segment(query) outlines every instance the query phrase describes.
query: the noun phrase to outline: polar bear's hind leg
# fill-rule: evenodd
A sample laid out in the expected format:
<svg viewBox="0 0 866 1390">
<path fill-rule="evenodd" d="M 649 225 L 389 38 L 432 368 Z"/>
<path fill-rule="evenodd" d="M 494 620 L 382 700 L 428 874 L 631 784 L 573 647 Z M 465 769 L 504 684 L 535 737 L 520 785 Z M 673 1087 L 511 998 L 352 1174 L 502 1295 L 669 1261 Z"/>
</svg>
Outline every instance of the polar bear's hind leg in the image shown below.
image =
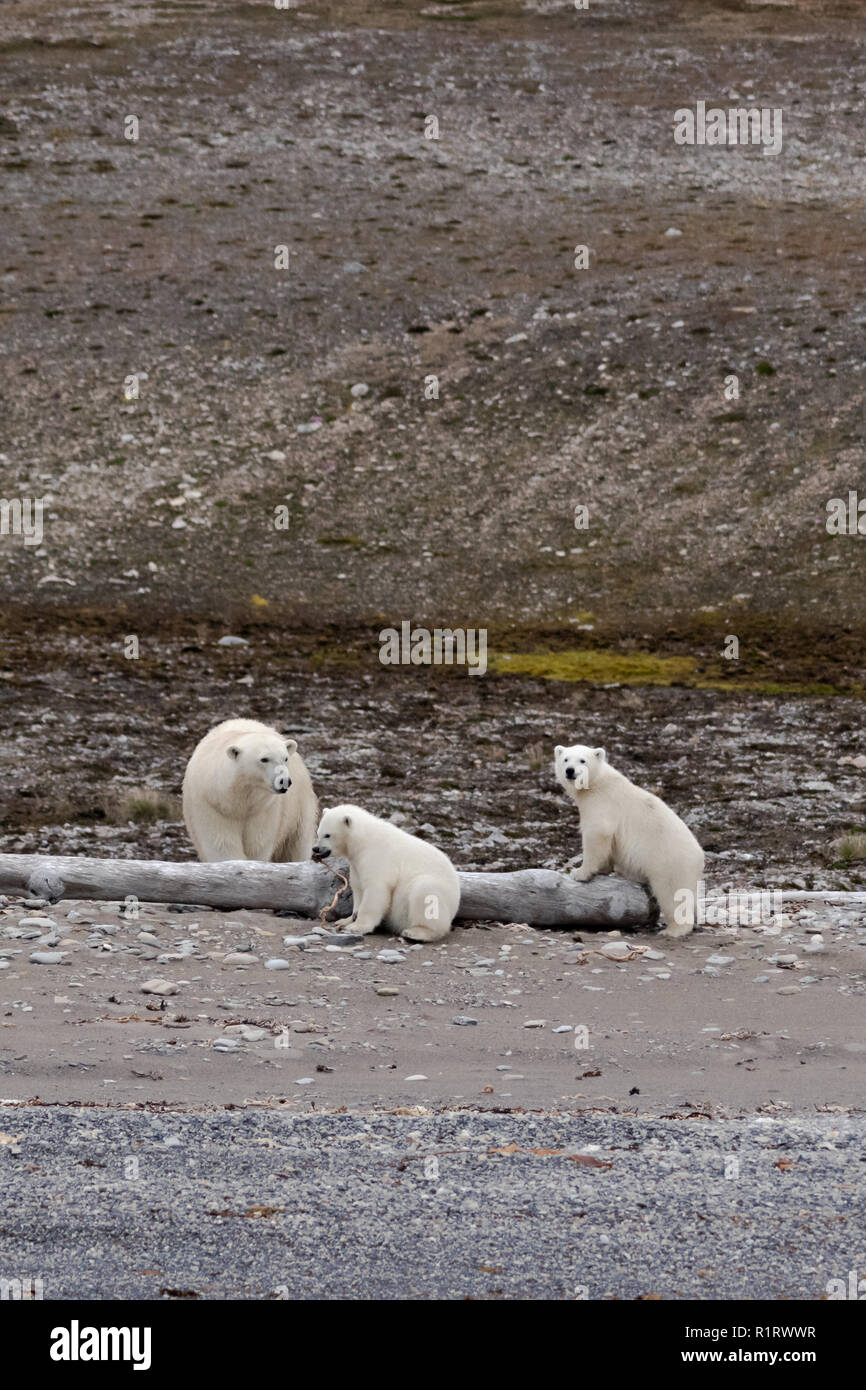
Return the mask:
<svg viewBox="0 0 866 1390">
<path fill-rule="evenodd" d="M 401 934 L 408 939 L 420 942 L 431 942 L 443 939 L 450 931 L 454 913 L 449 911 L 450 904 L 445 901 L 439 884 L 435 880 L 421 878 L 413 884 L 409 894 L 409 922 Z"/>
</svg>

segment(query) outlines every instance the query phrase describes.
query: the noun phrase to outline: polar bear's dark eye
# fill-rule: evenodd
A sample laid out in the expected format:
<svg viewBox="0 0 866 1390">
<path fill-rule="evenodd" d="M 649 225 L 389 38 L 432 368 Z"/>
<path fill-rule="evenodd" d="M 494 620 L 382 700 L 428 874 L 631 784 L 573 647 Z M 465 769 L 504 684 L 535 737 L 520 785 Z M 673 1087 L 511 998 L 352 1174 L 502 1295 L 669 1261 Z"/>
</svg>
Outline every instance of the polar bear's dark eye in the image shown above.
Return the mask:
<svg viewBox="0 0 866 1390">
<path fill-rule="evenodd" d="M 267 763 L 268 762 L 268 758 L 267 757 L 263 757 L 259 760 L 263 763 Z"/>
<path fill-rule="evenodd" d="M 585 764 L 586 760 L 582 758 L 580 760 L 581 764 Z"/>
</svg>

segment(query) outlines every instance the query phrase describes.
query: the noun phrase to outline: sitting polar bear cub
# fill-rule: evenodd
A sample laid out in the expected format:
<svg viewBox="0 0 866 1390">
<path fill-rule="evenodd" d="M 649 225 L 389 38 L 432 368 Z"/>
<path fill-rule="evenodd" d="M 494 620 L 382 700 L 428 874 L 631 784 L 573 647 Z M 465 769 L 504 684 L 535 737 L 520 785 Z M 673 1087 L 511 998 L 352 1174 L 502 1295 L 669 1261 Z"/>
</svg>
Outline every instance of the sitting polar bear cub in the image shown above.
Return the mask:
<svg viewBox="0 0 866 1390">
<path fill-rule="evenodd" d="M 241 859 L 285 862 L 308 859 L 312 848 L 318 807 L 311 781 L 294 739 L 284 739 L 276 730 L 254 720 L 232 719 L 215 726 L 197 745 L 187 766 L 183 782 L 183 812 L 186 826 L 200 859 L 206 862 Z"/>
<path fill-rule="evenodd" d="M 365 936 L 382 923 L 391 931 L 414 941 L 431 942 L 447 936 L 460 903 L 460 888 L 457 873 L 447 856 L 439 849 L 351 804 L 324 810 L 312 856 L 321 861 L 332 854 L 349 859 L 355 915 L 332 924 L 336 930 L 351 925 L 354 932 Z"/>
<path fill-rule="evenodd" d="M 578 806 L 583 844 L 582 866 L 571 873 L 580 882 L 612 869 L 633 880 L 649 883 L 666 923 L 665 935 L 676 937 L 687 935 L 694 927 L 698 882 L 703 872 L 704 852 L 687 826 L 658 796 L 637 787 L 607 763 L 604 749 L 579 745 L 555 748 L 556 779 Z"/>
</svg>

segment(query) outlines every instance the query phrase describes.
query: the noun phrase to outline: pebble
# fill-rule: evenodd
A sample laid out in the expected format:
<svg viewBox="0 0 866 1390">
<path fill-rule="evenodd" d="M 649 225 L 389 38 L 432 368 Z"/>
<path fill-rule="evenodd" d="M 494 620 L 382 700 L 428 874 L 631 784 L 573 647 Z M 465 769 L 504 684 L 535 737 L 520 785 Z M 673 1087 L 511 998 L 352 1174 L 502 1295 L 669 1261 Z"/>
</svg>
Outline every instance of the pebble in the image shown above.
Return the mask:
<svg viewBox="0 0 866 1390">
<path fill-rule="evenodd" d="M 458 1014 L 458 1015 L 453 1016 L 451 1021 L 453 1025 L 462 1026 L 470 1026 L 477 1025 L 478 1020 L 472 1017 Z"/>
<path fill-rule="evenodd" d="M 556 1034 L 569 1033 L 573 1031 L 572 1025 L 561 1025 L 556 1027 L 552 1031 Z"/>
<path fill-rule="evenodd" d="M 618 960 L 626 959 L 631 953 L 631 947 L 625 941 L 612 941 L 604 944 L 601 948 L 601 953 L 609 959 Z"/>
<path fill-rule="evenodd" d="M 226 955 L 223 959 L 223 964 L 228 966 L 241 967 L 246 967 L 258 963 L 259 958 L 251 953 L 243 952 L 234 952 Z"/>
<path fill-rule="evenodd" d="M 726 966 L 734 963 L 735 958 L 719 954 L 714 954 L 707 958 L 707 964 L 715 966 Z"/>
<path fill-rule="evenodd" d="M 396 988 L 383 986 L 375 989 L 376 994 L 381 997 L 395 997 L 399 995 L 400 991 Z"/>
<path fill-rule="evenodd" d="M 777 993 L 781 995 L 792 995 L 801 992 L 801 987 L 798 985 L 788 985 L 778 989 Z"/>
<path fill-rule="evenodd" d="M 230 1037 L 220 1037 L 213 1041 L 212 1046 L 215 1050 L 226 1051 L 233 1051 L 239 1049 L 241 1045 L 238 1039 Z"/>
<path fill-rule="evenodd" d="M 364 397 L 369 393 L 370 389 L 369 385 L 363 382 L 355 383 L 351 388 L 351 395 L 356 398 Z"/>
<path fill-rule="evenodd" d="M 220 638 L 217 644 L 222 647 L 249 646 L 248 640 L 238 636 L 228 634 Z"/>
<path fill-rule="evenodd" d="M 545 1028 L 547 1020 L 530 1020 L 524 1023 L 524 1028 Z"/>
<path fill-rule="evenodd" d="M 266 960 L 264 968 L 270 970 L 281 970 L 291 968 L 289 962 L 285 959 L 273 957 Z"/>
<path fill-rule="evenodd" d="M 405 961 L 406 957 L 402 952 L 392 949 L 383 949 L 378 953 L 377 958 L 380 962 L 387 963 L 401 963 Z"/>
<path fill-rule="evenodd" d="M 141 987 L 141 992 L 163 996 L 173 995 L 178 993 L 178 987 L 174 982 L 161 978 L 156 977 L 146 982 Z"/>
<path fill-rule="evenodd" d="M 268 1036 L 267 1030 L 263 1028 L 245 1024 L 226 1026 L 225 1033 L 230 1036 L 235 1036 L 249 1042 L 254 1042 L 259 1041 Z"/>
<path fill-rule="evenodd" d="M 31 963 L 42 964 L 53 964 L 62 962 L 65 952 L 57 951 L 47 951 L 37 951 L 31 952 L 29 959 Z"/>
<path fill-rule="evenodd" d="M 20 919 L 18 926 L 24 929 L 36 928 L 42 931 L 53 928 L 56 929 L 57 925 L 53 919 L 43 916 L 33 916 Z"/>
</svg>

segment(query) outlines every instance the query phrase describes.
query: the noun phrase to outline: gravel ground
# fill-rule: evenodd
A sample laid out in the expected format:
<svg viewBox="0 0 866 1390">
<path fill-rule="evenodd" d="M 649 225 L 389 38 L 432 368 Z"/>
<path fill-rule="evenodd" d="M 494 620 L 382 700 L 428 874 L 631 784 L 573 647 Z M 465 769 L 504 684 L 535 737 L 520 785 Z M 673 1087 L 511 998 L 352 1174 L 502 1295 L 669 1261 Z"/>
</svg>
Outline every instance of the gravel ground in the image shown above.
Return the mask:
<svg viewBox="0 0 866 1390">
<path fill-rule="evenodd" d="M 703 1120 L 531 1114 L 496 1116 L 457 1112 L 291 1116 L 271 1112 L 153 1113 L 29 1108 L 0 1111 L 16 1142 L 0 1147 L 4 1204 L 0 1227 L 0 1276 L 42 1280 L 45 1298 L 384 1299 L 821 1299 L 828 1280 L 866 1266 L 863 1148 L 866 1126 L 862 1116 L 758 1117 L 709 1125 Z"/>
</svg>

